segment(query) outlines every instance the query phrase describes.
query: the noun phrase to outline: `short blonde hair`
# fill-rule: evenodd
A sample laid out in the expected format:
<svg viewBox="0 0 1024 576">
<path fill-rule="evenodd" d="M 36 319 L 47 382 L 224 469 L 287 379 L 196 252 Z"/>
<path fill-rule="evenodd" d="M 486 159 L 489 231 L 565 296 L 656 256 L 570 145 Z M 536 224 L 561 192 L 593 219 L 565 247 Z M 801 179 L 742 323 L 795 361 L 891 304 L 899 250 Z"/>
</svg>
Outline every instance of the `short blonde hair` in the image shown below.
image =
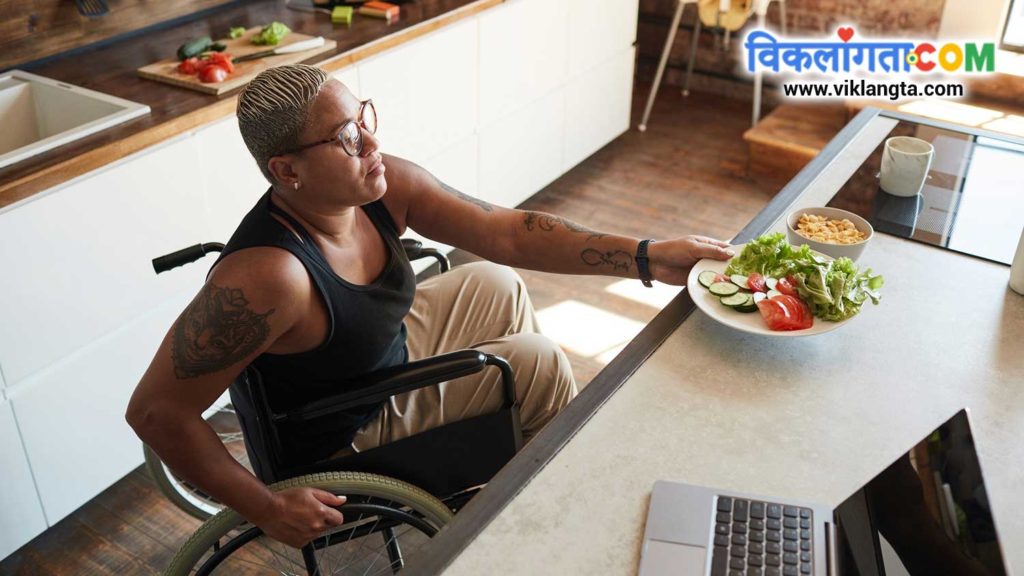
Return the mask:
<svg viewBox="0 0 1024 576">
<path fill-rule="evenodd" d="M 302 64 L 295 64 L 270 68 L 257 75 L 245 88 L 239 96 L 237 110 L 239 126 L 243 140 L 256 161 L 262 173 L 272 185 L 276 182 L 268 167 L 269 159 L 300 145 L 298 138 L 308 122 L 311 104 L 328 79 L 326 73 L 319 68 Z"/>
</svg>

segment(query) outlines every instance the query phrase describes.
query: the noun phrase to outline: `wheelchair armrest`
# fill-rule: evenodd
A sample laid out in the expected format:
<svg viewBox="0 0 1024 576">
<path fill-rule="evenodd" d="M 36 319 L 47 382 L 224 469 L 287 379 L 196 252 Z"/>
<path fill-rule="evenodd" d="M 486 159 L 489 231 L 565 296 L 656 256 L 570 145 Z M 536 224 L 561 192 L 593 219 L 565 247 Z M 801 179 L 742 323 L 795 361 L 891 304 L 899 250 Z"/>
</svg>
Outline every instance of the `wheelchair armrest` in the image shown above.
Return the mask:
<svg viewBox="0 0 1024 576">
<path fill-rule="evenodd" d="M 411 238 L 402 238 L 401 242 L 409 260 L 412 261 L 422 258 L 431 257 L 437 260 L 441 273 L 447 272 L 450 268 L 450 263 L 447 257 L 436 249 L 428 248 L 424 248 L 421 241 Z"/>
<path fill-rule="evenodd" d="M 363 406 L 383 401 L 395 395 L 482 371 L 488 365 L 499 367 L 501 371 L 505 395 L 505 408 L 510 408 L 515 402 L 514 376 L 508 362 L 502 357 L 470 349 L 456 351 L 370 372 L 353 380 L 350 384 L 358 389 L 319 400 L 281 414 L 274 414 L 273 419 L 278 422 L 304 421 L 359 406 Z"/>
</svg>

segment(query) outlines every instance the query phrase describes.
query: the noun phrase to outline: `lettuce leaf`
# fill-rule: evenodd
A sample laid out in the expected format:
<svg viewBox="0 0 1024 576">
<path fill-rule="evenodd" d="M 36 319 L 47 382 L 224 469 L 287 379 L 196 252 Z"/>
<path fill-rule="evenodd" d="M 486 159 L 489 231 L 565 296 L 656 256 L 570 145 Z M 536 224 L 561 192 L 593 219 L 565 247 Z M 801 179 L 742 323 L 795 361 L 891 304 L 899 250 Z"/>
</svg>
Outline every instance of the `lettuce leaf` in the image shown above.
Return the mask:
<svg viewBox="0 0 1024 576">
<path fill-rule="evenodd" d="M 258 34 L 253 37 L 252 43 L 259 45 L 277 45 L 291 30 L 284 24 L 276 21 L 262 28 Z"/>
</svg>

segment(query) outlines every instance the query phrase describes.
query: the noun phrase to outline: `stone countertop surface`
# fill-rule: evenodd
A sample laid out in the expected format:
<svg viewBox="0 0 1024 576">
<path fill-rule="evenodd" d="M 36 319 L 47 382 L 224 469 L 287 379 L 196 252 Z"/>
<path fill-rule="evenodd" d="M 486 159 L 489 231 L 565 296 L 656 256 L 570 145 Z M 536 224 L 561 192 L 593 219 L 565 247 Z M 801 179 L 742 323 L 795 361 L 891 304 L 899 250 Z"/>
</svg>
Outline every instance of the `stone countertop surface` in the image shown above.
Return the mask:
<svg viewBox="0 0 1024 576">
<path fill-rule="evenodd" d="M 1024 298 L 1008 289 L 1009 267 L 878 233 L 857 262 L 885 275 L 882 304 L 865 306 L 860 314 L 835 331 L 808 338 L 775 338 L 745 334 L 718 324 L 697 309 L 452 563 L 446 575 L 495 573 L 518 574 L 636 574 L 650 494 L 656 480 L 667 480 L 821 503 L 834 507 L 961 408 L 967 407 L 1008 569 L 1024 567 L 1024 498 Z M 822 206 L 896 122 L 880 116 L 865 128 L 769 229 L 783 232 L 785 215 L 795 208 Z"/>
<path fill-rule="evenodd" d="M 306 61 L 331 72 L 497 5 L 506 0 L 417 0 L 401 5 L 401 17 L 390 25 L 379 19 L 355 16 L 351 27 L 332 25 L 328 14 L 303 12 L 287 9 L 282 1 L 259 0 L 250 2 L 230 4 L 201 18 L 61 57 L 55 57 L 21 69 L 53 79 L 149 105 L 152 113 L 0 169 L 0 209 L 25 199 L 131 154 L 234 113 L 239 89 L 218 97 L 138 77 L 136 68 L 173 56 L 178 46 L 190 38 L 206 35 L 216 38 L 225 36 L 230 27 L 264 25 L 276 20 L 283 22 L 296 32 L 333 39 L 337 42 L 336 50 L 317 55 Z"/>
</svg>

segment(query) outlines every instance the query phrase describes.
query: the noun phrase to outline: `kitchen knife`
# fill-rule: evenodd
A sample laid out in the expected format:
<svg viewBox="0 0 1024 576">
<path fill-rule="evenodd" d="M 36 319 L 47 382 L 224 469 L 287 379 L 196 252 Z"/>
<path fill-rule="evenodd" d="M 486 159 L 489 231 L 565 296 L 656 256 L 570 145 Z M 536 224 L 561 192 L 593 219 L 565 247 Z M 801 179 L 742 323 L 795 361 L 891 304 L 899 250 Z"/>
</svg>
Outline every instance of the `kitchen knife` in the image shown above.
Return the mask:
<svg viewBox="0 0 1024 576">
<path fill-rule="evenodd" d="M 270 56 L 299 52 L 309 50 L 323 46 L 325 42 L 324 38 L 322 36 L 306 40 L 269 50 L 262 51 L 233 58 L 234 63 L 262 58 Z"/>
</svg>

